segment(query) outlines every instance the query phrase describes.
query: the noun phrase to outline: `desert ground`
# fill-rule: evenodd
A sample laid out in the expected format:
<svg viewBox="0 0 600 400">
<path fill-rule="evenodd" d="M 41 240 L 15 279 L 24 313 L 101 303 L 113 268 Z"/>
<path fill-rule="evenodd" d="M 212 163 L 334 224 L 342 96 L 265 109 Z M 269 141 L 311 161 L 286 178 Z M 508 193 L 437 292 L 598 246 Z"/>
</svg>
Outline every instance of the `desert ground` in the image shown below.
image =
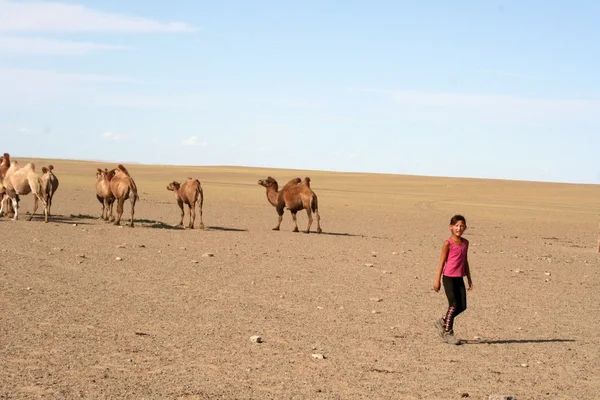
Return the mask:
<svg viewBox="0 0 600 400">
<path fill-rule="evenodd" d="M 600 202 L 600 187 L 587 185 L 230 167 L 184 167 L 125 164 L 139 188 L 135 228 L 118 227 L 98 219 L 102 210 L 95 196 L 96 167 L 115 168 L 111 163 L 39 159 L 14 156 L 22 165 L 33 160 L 38 169 L 51 163 L 60 182 L 48 225 L 39 213 L 30 223 L 24 214 L 32 208 L 32 196 L 22 196 L 19 221 L 0 218 L 0 399 L 434 399 L 487 398 L 491 395 L 512 395 L 519 399 L 595 399 L 600 397 L 600 260 L 597 249 Z M 448 308 L 445 295 L 432 290 L 442 242 L 449 236 L 448 222 L 456 212 L 466 216 L 474 290 L 468 293 L 468 310 L 455 321 L 455 333 L 464 343 L 458 347 L 443 343 L 432 324 Z M 281 185 L 295 177 L 310 176 L 319 201 L 323 234 L 293 233 L 290 213 L 286 212 L 280 231 L 272 231 L 278 216 L 257 181 L 271 174 Z M 177 229 L 179 210 L 166 184 L 190 176 L 200 179 L 204 188 L 204 230 Z M 298 213 L 299 229 L 306 227 L 306 213 Z M 130 209 L 126 201 L 122 224 L 129 221 Z M 262 344 L 249 340 L 260 334 Z"/>
</svg>

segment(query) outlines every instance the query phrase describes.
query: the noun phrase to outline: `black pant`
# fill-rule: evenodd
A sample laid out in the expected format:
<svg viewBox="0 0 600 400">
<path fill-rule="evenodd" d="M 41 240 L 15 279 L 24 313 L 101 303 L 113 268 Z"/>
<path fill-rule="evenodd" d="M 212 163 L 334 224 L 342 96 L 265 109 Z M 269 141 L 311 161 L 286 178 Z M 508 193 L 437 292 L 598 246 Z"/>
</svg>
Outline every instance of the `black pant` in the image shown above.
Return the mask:
<svg viewBox="0 0 600 400">
<path fill-rule="evenodd" d="M 447 332 L 453 330 L 454 318 L 466 310 L 467 306 L 466 291 L 464 281 L 462 277 L 451 277 L 443 276 L 443 284 L 449 305 L 448 311 L 444 317 L 445 329 Z"/>
</svg>

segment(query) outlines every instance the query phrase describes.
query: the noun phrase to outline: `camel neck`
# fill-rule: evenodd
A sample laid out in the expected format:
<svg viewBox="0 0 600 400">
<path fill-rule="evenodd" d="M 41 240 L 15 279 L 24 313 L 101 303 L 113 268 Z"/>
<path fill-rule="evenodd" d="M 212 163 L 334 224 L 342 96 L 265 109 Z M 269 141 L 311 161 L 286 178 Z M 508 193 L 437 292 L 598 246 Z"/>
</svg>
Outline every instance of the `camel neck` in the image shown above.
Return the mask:
<svg viewBox="0 0 600 400">
<path fill-rule="evenodd" d="M 266 193 L 267 191 L 267 197 L 269 202 L 274 206 L 278 205 L 277 204 L 277 199 L 278 193 L 275 189 L 271 187 L 272 188 L 267 188 Z"/>
</svg>

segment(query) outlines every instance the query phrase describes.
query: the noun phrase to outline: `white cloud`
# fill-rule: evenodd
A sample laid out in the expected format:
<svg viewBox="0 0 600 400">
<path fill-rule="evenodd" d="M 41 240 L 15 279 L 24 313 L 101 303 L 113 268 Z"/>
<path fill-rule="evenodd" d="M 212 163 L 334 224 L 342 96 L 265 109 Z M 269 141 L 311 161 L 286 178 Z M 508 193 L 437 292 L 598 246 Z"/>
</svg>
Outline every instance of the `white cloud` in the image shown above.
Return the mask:
<svg viewBox="0 0 600 400">
<path fill-rule="evenodd" d="M 197 136 L 192 136 L 182 141 L 182 144 L 185 146 L 194 146 L 207 147 L 208 143 L 199 141 Z"/>
<path fill-rule="evenodd" d="M 17 132 L 22 135 L 31 135 L 32 133 L 28 128 L 22 127 L 18 129 L 17 128 Z"/>
<path fill-rule="evenodd" d="M 4 37 L 0 36 L 0 53 L 8 54 L 29 55 L 83 55 L 101 51 L 116 50 L 121 50 L 128 48 L 123 46 L 84 42 L 49 39 L 45 38 L 19 37 Z"/>
<path fill-rule="evenodd" d="M 58 3 L 54 2 L 20 2 L 4 0 L 0 0 L 0 32 L 131 32 L 189 32 L 195 29 L 184 22 L 161 22 L 147 18 L 128 16 L 100 11 L 88 8 L 83 5 Z"/>
<path fill-rule="evenodd" d="M 126 138 L 126 135 L 109 131 L 102 134 L 102 138 L 109 140 L 112 140 L 117 141 L 122 140 Z"/>
<path fill-rule="evenodd" d="M 457 93 L 449 92 L 427 92 L 396 90 L 382 90 L 368 89 L 360 92 L 377 94 L 389 99 L 394 106 L 394 112 L 410 118 L 425 118 L 429 120 L 436 117 L 466 121 L 474 120 L 492 122 L 531 122 L 548 123 L 548 121 L 580 121 L 584 119 L 597 121 L 600 114 L 600 101 L 584 99 L 565 99 L 521 97 L 505 95 Z"/>
</svg>

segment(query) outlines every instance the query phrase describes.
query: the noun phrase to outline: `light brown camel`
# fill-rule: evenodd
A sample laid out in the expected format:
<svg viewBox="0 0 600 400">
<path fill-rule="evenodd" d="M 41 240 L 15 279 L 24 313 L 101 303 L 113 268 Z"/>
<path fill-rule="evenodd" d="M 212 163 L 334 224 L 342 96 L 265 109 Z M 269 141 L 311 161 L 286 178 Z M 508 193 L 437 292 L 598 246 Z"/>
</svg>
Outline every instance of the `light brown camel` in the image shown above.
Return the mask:
<svg viewBox="0 0 600 400">
<path fill-rule="evenodd" d="M 96 196 L 98 200 L 102 205 L 102 211 L 100 219 L 107 221 L 114 221 L 113 212 L 113 206 L 115 198 L 112 193 L 110 189 L 110 181 L 108 176 L 109 172 L 107 168 L 103 170 L 97 167 L 96 178 L 97 176 L 96 187 Z"/>
<path fill-rule="evenodd" d="M 45 200 L 47 204 L 48 216 L 51 216 L 51 209 L 53 196 L 59 186 L 59 182 L 53 171 L 54 168 L 52 164 L 47 167 L 42 167 L 43 174 L 41 177 L 41 183 L 42 195 Z"/>
<path fill-rule="evenodd" d="M 127 170 L 122 164 L 119 164 L 117 168 L 108 172 L 109 186 L 112 194 L 117 202 L 117 216 L 114 225 L 120 225 L 120 221 L 123 213 L 124 203 L 125 200 L 130 199 L 131 207 L 131 216 L 130 227 L 134 227 L 134 222 L 135 204 L 139 197 L 137 191 L 137 186 Z"/>
<path fill-rule="evenodd" d="M 44 217 L 46 224 L 48 221 L 48 211 L 46 202 L 41 194 L 41 180 L 35 171 L 35 166 L 32 162 L 27 164 L 21 169 L 17 161 L 13 161 L 7 171 L 3 180 L 3 189 L 12 202 L 14 210 L 13 220 L 18 220 L 18 201 L 19 195 L 26 195 L 30 193 L 34 194 L 34 206 L 33 211 L 28 220 L 32 219 L 38 207 L 38 200 L 41 201 L 44 207 Z M 0 208 L 0 215 L 2 215 L 4 208 L 4 202 Z"/>
<path fill-rule="evenodd" d="M 175 181 L 171 182 L 167 187 L 167 189 L 174 192 L 177 203 L 181 211 L 181 218 L 179 226 L 183 226 L 184 214 L 184 204 L 188 206 L 190 218 L 188 228 L 193 229 L 196 216 L 195 205 L 199 203 L 199 212 L 200 220 L 199 229 L 204 229 L 202 208 L 203 204 L 203 190 L 199 180 L 188 177 L 186 181 L 182 184 Z"/>
<path fill-rule="evenodd" d="M 315 212 L 317 223 L 317 233 L 321 233 L 320 220 L 320 216 L 318 210 L 318 202 L 317 195 L 310 189 L 310 178 L 306 177 L 301 183 L 300 178 L 292 179 L 278 192 L 278 184 L 276 180 L 270 176 L 263 180 L 259 180 L 258 184 L 266 188 L 267 200 L 275 207 L 278 214 L 278 225 L 272 230 L 279 230 L 282 220 L 285 208 L 290 209 L 294 223 L 294 232 L 298 232 L 296 213 L 304 208 L 307 212 L 308 220 L 308 225 L 305 232 L 309 233 L 313 219 L 311 214 Z"/>
<path fill-rule="evenodd" d="M 11 202 L 6 194 L 4 189 L 3 182 L 6 173 L 10 166 L 10 157 L 9 153 L 4 153 L 2 159 L 0 163 L 0 207 L 4 204 L 4 211 L 6 215 L 10 214 L 14 214 L 14 210 Z M 19 201 L 18 196 L 16 201 Z"/>
</svg>

